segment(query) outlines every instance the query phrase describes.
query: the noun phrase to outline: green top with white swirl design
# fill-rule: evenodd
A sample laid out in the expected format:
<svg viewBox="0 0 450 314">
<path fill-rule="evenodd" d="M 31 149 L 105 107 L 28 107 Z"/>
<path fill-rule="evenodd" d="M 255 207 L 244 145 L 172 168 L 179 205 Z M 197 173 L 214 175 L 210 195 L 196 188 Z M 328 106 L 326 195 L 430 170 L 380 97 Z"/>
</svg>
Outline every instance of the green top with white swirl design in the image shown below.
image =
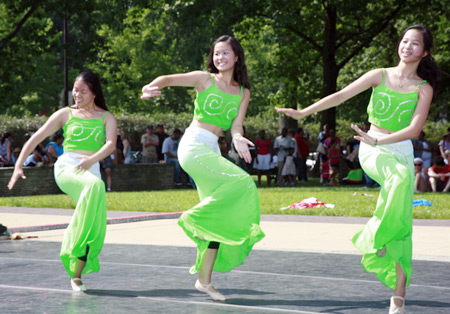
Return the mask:
<svg viewBox="0 0 450 314">
<path fill-rule="evenodd" d="M 231 95 L 224 92 L 215 86 L 212 74 L 211 75 L 212 85 L 203 91 L 197 93 L 197 96 L 194 103 L 194 119 L 200 121 L 215 125 L 227 131 L 231 127 L 233 120 L 237 117 L 242 95 L 243 87 L 241 86 L 240 95 Z"/>
<path fill-rule="evenodd" d="M 403 93 L 394 90 L 388 87 L 385 83 L 385 71 L 383 68 L 383 82 L 374 88 L 371 97 L 367 110 L 368 116 L 368 120 L 370 123 L 391 131 L 398 131 L 410 125 L 416 106 L 418 99 L 417 88 L 425 82 L 425 80 L 420 83 L 413 92 Z"/>
<path fill-rule="evenodd" d="M 108 112 L 106 112 L 101 118 L 95 119 L 84 119 L 73 116 L 69 107 L 70 117 L 63 127 L 64 135 L 64 140 L 63 147 L 64 151 L 84 150 L 85 151 L 99 151 L 105 143 L 106 133 L 105 126 L 103 120 Z"/>
</svg>

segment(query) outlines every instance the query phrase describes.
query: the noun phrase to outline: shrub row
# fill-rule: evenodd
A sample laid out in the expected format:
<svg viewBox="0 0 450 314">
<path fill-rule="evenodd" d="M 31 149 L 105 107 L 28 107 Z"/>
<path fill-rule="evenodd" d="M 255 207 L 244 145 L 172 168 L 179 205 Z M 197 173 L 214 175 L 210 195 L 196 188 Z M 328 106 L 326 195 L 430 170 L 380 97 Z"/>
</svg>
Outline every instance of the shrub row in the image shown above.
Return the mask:
<svg viewBox="0 0 450 314">
<path fill-rule="evenodd" d="M 140 150 L 140 137 L 145 131 L 147 125 L 152 124 L 156 127 L 156 124 L 163 123 L 166 131 L 170 135 L 175 128 L 183 130 L 188 127 L 192 119 L 192 113 L 157 113 L 152 115 L 143 113 L 137 114 L 117 113 L 116 116 L 119 129 L 126 129 L 130 132 L 133 150 Z M 25 141 L 41 126 L 45 123 L 48 117 L 33 117 L 15 118 L 10 116 L 0 115 L 0 134 L 3 135 L 6 131 L 12 134 L 14 147 L 22 147 Z M 279 135 L 280 127 L 278 117 L 266 115 L 247 117 L 245 123 L 247 137 L 253 141 L 257 138 L 259 130 L 264 129 L 268 137 L 272 139 Z M 441 140 L 449 125 L 441 122 L 427 122 L 424 127 L 426 138 L 433 146 L 437 147 L 437 143 Z M 350 124 L 355 122 L 337 119 L 337 135 L 342 139 L 344 143 L 352 139 L 354 132 L 350 127 Z M 299 126 L 303 127 L 304 131 L 310 133 L 310 141 L 313 148 L 315 146 L 320 128 L 320 123 L 307 123 L 303 124 L 299 120 Z M 227 132 L 228 139 L 230 139 L 230 132 Z M 356 123 L 362 126 L 362 122 Z"/>
</svg>

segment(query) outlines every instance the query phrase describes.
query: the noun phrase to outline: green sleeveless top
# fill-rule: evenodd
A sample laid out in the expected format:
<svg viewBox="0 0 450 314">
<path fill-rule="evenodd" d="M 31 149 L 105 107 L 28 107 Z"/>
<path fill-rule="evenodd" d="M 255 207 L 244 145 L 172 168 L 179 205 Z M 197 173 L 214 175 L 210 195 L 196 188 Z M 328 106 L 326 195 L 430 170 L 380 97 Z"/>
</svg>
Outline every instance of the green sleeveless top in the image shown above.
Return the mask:
<svg viewBox="0 0 450 314">
<path fill-rule="evenodd" d="M 240 94 L 238 95 L 230 95 L 220 90 L 214 83 L 213 75 L 210 74 L 212 83 L 213 84 L 203 91 L 197 93 L 197 96 L 194 103 L 194 119 L 200 121 L 212 124 L 221 128 L 227 130 L 231 127 L 233 120 L 237 117 L 242 95 L 243 87 L 241 85 Z"/>
<path fill-rule="evenodd" d="M 63 147 L 64 151 L 84 150 L 85 151 L 99 151 L 105 143 L 106 132 L 103 120 L 108 112 L 106 112 L 101 118 L 95 119 L 84 119 L 73 116 L 69 106 L 68 108 L 70 116 L 70 118 L 63 127 L 64 135 L 64 140 Z"/>
<path fill-rule="evenodd" d="M 416 88 L 413 92 L 403 93 L 394 90 L 385 85 L 385 69 L 383 69 L 383 79 L 382 83 L 374 88 L 367 108 L 368 120 L 370 123 L 391 131 L 398 131 L 408 126 L 412 119 L 418 99 L 417 88 L 427 80 L 423 80 Z"/>
</svg>

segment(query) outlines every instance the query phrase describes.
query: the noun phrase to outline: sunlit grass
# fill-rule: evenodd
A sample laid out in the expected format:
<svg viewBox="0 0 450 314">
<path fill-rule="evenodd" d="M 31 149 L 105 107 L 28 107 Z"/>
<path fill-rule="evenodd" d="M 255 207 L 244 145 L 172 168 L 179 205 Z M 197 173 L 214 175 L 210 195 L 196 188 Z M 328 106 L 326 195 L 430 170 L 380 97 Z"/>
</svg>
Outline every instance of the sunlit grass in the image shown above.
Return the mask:
<svg viewBox="0 0 450 314">
<path fill-rule="evenodd" d="M 307 183 L 298 183 L 296 187 L 275 187 L 267 188 L 264 180 L 262 184 L 263 188 L 258 189 L 260 197 L 261 214 L 280 214 L 338 216 L 371 217 L 376 205 L 379 189 L 364 189 L 361 185 L 347 186 L 325 187 L 320 185 L 316 178 Z M 196 205 L 199 201 L 197 191 L 192 189 L 176 189 L 172 190 L 139 192 L 113 192 L 107 193 L 107 210 L 122 211 L 163 212 L 183 211 Z M 75 203 L 69 196 L 62 194 L 58 195 L 52 195 L 0 198 L 0 206 L 48 208 L 75 208 Z M 432 206 L 419 206 L 413 208 L 413 218 L 430 219 L 450 219 L 449 195 L 440 193 L 421 193 L 414 195 L 414 199 L 426 199 L 432 202 Z M 309 197 L 314 197 L 323 202 L 334 204 L 335 208 L 320 208 L 299 210 L 281 209 Z M 366 197 L 363 193 L 371 195 Z"/>
</svg>

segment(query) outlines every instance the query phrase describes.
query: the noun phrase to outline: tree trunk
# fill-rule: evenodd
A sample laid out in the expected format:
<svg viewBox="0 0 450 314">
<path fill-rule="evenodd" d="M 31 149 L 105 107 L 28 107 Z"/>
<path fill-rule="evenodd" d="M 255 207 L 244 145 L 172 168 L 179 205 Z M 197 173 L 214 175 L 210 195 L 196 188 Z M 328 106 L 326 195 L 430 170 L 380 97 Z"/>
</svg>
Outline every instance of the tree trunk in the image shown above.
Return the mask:
<svg viewBox="0 0 450 314">
<path fill-rule="evenodd" d="M 336 23 L 337 15 L 336 8 L 332 6 L 328 6 L 326 9 L 326 20 L 324 44 L 322 52 L 323 72 L 323 83 L 322 98 L 336 92 L 337 80 L 339 69 L 336 63 Z M 321 125 L 328 124 L 331 130 L 336 128 L 336 108 L 331 108 L 322 112 Z"/>
<path fill-rule="evenodd" d="M 298 120 L 291 118 L 285 115 L 279 114 L 280 127 L 279 131 L 281 134 L 281 129 L 285 127 L 289 130 L 292 129 L 296 130 L 298 126 Z M 295 109 L 297 109 L 296 107 Z"/>
</svg>

